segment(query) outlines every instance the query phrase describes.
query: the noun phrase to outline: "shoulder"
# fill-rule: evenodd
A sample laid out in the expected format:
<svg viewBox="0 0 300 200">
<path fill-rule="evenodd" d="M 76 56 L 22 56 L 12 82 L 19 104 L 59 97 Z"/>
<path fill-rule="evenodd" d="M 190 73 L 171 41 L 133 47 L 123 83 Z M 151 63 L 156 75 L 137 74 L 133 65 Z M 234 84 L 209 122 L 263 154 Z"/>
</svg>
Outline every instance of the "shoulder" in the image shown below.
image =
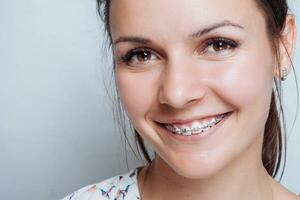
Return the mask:
<svg viewBox="0 0 300 200">
<path fill-rule="evenodd" d="M 102 181 L 102 182 L 86 186 L 70 194 L 61 200 L 107 200 L 114 199 L 112 200 L 119 199 L 129 199 L 127 200 L 139 199 L 139 194 L 138 190 L 137 177 L 138 169 L 140 168 L 136 168 L 125 174 L 120 174 Z"/>
<path fill-rule="evenodd" d="M 296 193 L 291 192 L 290 190 L 278 182 L 272 179 L 272 186 L 274 196 L 274 200 L 283 200 L 281 199 L 288 200 L 300 200 L 300 195 Z"/>
</svg>

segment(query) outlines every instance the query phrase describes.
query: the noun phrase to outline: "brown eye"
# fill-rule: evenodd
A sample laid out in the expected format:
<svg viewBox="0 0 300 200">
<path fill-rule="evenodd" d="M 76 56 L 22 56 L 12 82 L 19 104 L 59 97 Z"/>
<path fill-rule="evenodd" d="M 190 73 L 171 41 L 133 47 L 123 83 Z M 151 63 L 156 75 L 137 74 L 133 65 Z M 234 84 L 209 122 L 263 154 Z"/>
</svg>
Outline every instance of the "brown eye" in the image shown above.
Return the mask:
<svg viewBox="0 0 300 200">
<path fill-rule="evenodd" d="M 214 43 L 213 46 L 214 51 L 220 51 L 230 48 L 229 44 L 228 44 L 223 41 L 218 41 Z"/>
<path fill-rule="evenodd" d="M 155 54 L 151 49 L 143 48 L 138 48 L 136 49 L 130 50 L 125 56 L 121 58 L 122 61 L 129 65 L 138 65 L 151 63 L 156 61 L 158 58 Z"/>
<path fill-rule="evenodd" d="M 151 60 L 151 56 L 152 54 L 150 52 L 146 51 L 141 51 L 143 52 L 139 52 L 136 56 L 138 61 L 140 62 L 144 62 L 150 60 Z"/>
<path fill-rule="evenodd" d="M 233 40 L 224 38 L 215 38 L 207 41 L 203 50 L 202 49 L 202 53 L 205 53 L 211 55 L 224 56 L 230 54 L 233 50 L 239 46 L 239 43 Z"/>
</svg>

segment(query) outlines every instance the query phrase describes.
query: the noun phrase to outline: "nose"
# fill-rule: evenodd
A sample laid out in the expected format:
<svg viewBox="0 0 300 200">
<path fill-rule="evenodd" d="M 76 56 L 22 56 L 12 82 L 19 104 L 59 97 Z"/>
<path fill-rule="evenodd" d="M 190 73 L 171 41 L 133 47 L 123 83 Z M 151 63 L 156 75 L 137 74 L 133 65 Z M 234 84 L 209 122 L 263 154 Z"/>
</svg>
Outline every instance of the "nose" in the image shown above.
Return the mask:
<svg viewBox="0 0 300 200">
<path fill-rule="evenodd" d="M 205 95 L 207 90 L 205 86 L 201 80 L 201 76 L 203 79 L 203 75 L 199 74 L 199 71 L 193 70 L 193 67 L 185 67 L 173 65 L 168 67 L 164 72 L 161 79 L 158 97 L 161 104 L 165 104 L 174 108 L 179 109 L 183 108 L 189 105 L 194 104 L 202 100 Z"/>
</svg>

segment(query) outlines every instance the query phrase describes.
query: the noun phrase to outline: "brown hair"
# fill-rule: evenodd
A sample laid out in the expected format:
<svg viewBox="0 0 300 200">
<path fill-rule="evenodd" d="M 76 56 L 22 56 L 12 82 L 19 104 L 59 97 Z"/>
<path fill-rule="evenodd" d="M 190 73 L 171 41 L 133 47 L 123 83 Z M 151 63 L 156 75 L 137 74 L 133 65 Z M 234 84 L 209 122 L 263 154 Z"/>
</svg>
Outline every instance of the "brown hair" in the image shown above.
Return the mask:
<svg viewBox="0 0 300 200">
<path fill-rule="evenodd" d="M 281 102 L 282 97 L 281 94 L 281 82 L 274 77 L 274 82 L 275 88 L 273 88 L 269 112 L 268 118 L 265 127 L 262 151 L 262 161 L 264 166 L 269 174 L 274 177 L 277 175 L 280 168 L 282 165 L 282 172 L 280 178 L 281 179 L 284 171 L 286 160 L 286 128 L 284 115 Z M 285 24 L 288 11 L 287 0 L 255 0 L 256 4 L 265 16 L 269 39 L 272 45 L 276 58 L 277 68 L 281 71 L 279 52 L 278 46 L 281 41 L 280 36 Z M 109 12 L 110 4 L 110 0 L 97 0 L 98 13 L 103 21 L 105 26 L 105 31 L 108 37 L 110 46 L 112 46 L 112 41 L 110 29 Z M 124 134 L 126 140 L 130 146 L 127 136 L 127 128 L 125 121 L 124 112 L 117 96 L 116 98 L 118 105 L 114 113 L 115 119 L 121 126 L 121 130 Z M 135 136 L 135 140 L 139 154 L 142 153 L 145 160 L 149 163 L 152 161 L 143 139 L 134 128 L 129 125 L 134 132 Z M 118 92 L 116 88 L 116 95 L 118 96 Z M 298 103 L 297 105 L 297 111 L 298 109 Z"/>
</svg>

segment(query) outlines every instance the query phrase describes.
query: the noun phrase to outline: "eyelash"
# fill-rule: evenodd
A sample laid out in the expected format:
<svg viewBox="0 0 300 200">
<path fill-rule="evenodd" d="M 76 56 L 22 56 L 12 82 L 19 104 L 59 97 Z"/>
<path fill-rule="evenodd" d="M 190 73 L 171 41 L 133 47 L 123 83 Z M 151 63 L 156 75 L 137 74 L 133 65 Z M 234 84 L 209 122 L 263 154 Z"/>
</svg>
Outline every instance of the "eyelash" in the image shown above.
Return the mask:
<svg viewBox="0 0 300 200">
<path fill-rule="evenodd" d="M 146 47 L 138 47 L 140 48 L 135 48 L 131 50 L 123 56 L 120 58 L 121 62 L 128 63 L 126 64 L 130 63 L 131 59 L 135 56 L 139 55 L 141 53 L 149 52 L 152 56 L 154 53 L 154 51 Z"/>
<path fill-rule="evenodd" d="M 240 43 L 231 39 L 225 38 L 214 38 L 206 40 L 204 46 L 200 48 L 200 53 L 207 53 L 207 48 L 213 45 L 216 45 L 221 43 L 225 45 L 227 48 L 229 45 L 229 48 L 225 49 L 225 52 L 227 50 L 233 50 L 240 46 Z M 123 56 L 121 56 L 120 61 L 123 63 L 130 64 L 130 62 L 134 56 L 137 56 L 141 54 L 142 53 L 150 53 L 150 57 L 151 56 L 155 55 L 154 51 L 151 49 L 147 47 L 138 47 L 140 48 L 135 48 L 131 50 Z M 224 50 L 220 50 L 220 51 L 224 51 Z"/>
<path fill-rule="evenodd" d="M 205 53 L 205 50 L 210 46 L 215 44 L 222 43 L 229 46 L 229 49 L 234 49 L 240 46 L 239 42 L 235 41 L 231 39 L 225 38 L 212 38 L 214 39 L 210 39 L 206 41 L 204 47 L 201 52 L 201 53 Z M 228 50 L 227 48 L 226 50 Z"/>
</svg>

